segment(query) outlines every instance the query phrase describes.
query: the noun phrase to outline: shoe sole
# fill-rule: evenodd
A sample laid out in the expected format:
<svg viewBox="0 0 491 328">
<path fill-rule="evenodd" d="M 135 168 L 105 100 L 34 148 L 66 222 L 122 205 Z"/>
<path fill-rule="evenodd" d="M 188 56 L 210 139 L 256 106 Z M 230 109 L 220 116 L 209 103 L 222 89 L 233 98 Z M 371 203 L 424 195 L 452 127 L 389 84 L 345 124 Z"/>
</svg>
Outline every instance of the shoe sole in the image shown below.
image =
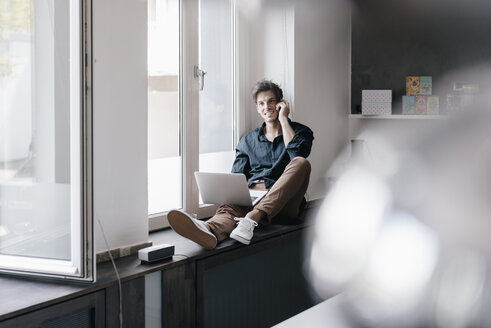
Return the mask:
<svg viewBox="0 0 491 328">
<path fill-rule="evenodd" d="M 229 237 L 237 241 L 238 241 L 243 244 L 248 245 L 249 245 L 251 240 L 240 236 L 232 232 Z"/>
<path fill-rule="evenodd" d="M 175 232 L 184 237 L 193 241 L 194 242 L 207 249 L 214 249 L 217 244 L 217 240 L 212 236 L 201 230 L 193 221 L 193 220 L 186 215 L 178 211 L 174 211 L 170 210 L 167 215 L 169 223 L 171 227 Z"/>
</svg>

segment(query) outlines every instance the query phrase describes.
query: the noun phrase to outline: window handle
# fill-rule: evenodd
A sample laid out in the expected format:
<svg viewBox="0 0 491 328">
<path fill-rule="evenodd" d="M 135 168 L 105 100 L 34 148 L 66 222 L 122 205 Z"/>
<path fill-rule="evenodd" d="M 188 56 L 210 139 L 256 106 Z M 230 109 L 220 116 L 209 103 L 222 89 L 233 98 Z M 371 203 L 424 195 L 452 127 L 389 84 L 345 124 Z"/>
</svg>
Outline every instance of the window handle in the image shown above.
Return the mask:
<svg viewBox="0 0 491 328">
<path fill-rule="evenodd" d="M 200 90 L 201 92 L 204 88 L 204 80 L 205 76 L 207 73 L 206 71 L 202 70 L 196 65 L 194 67 L 194 77 L 196 78 L 200 78 Z"/>
</svg>

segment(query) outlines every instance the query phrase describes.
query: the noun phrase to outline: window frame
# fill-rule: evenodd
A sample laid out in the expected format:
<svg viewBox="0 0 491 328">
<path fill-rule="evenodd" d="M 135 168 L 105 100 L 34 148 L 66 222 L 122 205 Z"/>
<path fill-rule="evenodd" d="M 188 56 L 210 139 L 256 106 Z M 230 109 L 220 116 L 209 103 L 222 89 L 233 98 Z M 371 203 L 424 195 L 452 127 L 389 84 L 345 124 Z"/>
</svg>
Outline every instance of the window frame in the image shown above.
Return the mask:
<svg viewBox="0 0 491 328">
<path fill-rule="evenodd" d="M 76 146 L 76 151 L 71 151 L 70 158 L 71 183 L 70 188 L 70 198 L 73 205 L 70 208 L 70 221 L 71 253 L 70 260 L 63 260 L 14 255 L 0 254 L 0 272 L 15 275 L 39 277 L 69 281 L 95 282 L 96 272 L 93 224 L 93 199 L 92 120 L 92 94 L 91 90 L 92 68 L 91 62 L 92 54 L 92 0 L 77 0 L 76 4 L 70 3 L 70 71 L 75 74 L 70 75 L 71 82 L 76 81 L 77 88 L 70 88 L 70 141 L 71 147 Z M 77 131 L 72 131 L 75 126 Z M 73 181 L 77 181 L 74 187 Z"/>
<path fill-rule="evenodd" d="M 199 191 L 194 176 L 194 172 L 199 170 L 199 114 L 200 96 L 199 92 L 200 78 L 194 76 L 194 67 L 200 62 L 199 43 L 199 0 L 179 0 L 179 49 L 180 57 L 179 80 L 179 103 L 180 111 L 179 116 L 180 152 L 182 156 L 182 209 L 189 213 L 195 213 L 199 219 L 210 217 L 214 215 L 218 205 L 208 204 L 199 204 Z M 238 90 L 237 57 L 238 53 L 237 8 L 236 0 L 229 0 L 231 4 L 232 36 L 232 73 L 233 135 L 231 148 L 232 152 L 238 139 Z M 149 223 L 149 231 L 154 231 L 169 227 L 167 212 L 152 214 L 148 215 Z M 185 133 L 190 130 L 193 133 Z"/>
</svg>

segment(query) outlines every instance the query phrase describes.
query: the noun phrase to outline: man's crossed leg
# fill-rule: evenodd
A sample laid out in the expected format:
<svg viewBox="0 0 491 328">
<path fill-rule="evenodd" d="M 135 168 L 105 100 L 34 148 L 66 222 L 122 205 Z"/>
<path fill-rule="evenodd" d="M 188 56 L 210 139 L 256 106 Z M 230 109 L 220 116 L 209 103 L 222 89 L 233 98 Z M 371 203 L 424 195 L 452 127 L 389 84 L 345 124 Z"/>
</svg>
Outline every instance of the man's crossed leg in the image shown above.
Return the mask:
<svg viewBox="0 0 491 328">
<path fill-rule="evenodd" d="M 229 204 L 223 204 L 217 210 L 215 215 L 206 222 L 198 220 L 181 210 L 171 210 L 168 214 L 169 223 L 173 230 L 182 236 L 195 242 L 207 249 L 214 249 L 218 242 L 230 237 L 244 244 L 249 244 L 252 238 L 254 229 L 258 224 L 270 224 L 273 218 L 279 215 L 288 218 L 294 219 L 298 217 L 303 199 L 308 186 L 311 169 L 310 163 L 304 157 L 295 157 L 286 167 L 283 173 L 269 191 L 254 207 L 246 207 Z M 265 190 L 264 183 L 260 182 L 250 188 Z"/>
</svg>

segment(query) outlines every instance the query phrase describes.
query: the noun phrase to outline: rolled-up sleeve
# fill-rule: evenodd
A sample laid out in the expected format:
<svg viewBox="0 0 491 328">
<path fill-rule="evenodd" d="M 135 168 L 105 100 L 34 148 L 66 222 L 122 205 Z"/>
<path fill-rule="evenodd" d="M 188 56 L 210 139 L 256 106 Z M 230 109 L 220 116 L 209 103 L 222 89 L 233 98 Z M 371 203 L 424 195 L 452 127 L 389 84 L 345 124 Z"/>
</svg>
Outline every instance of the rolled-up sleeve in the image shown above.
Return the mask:
<svg viewBox="0 0 491 328">
<path fill-rule="evenodd" d="M 306 158 L 308 157 L 311 151 L 312 145 L 314 138 L 312 130 L 306 126 L 301 126 L 297 129 L 295 129 L 295 135 L 292 139 L 287 145 L 286 149 L 291 159 L 296 158 L 294 157 L 300 156 Z"/>
</svg>

